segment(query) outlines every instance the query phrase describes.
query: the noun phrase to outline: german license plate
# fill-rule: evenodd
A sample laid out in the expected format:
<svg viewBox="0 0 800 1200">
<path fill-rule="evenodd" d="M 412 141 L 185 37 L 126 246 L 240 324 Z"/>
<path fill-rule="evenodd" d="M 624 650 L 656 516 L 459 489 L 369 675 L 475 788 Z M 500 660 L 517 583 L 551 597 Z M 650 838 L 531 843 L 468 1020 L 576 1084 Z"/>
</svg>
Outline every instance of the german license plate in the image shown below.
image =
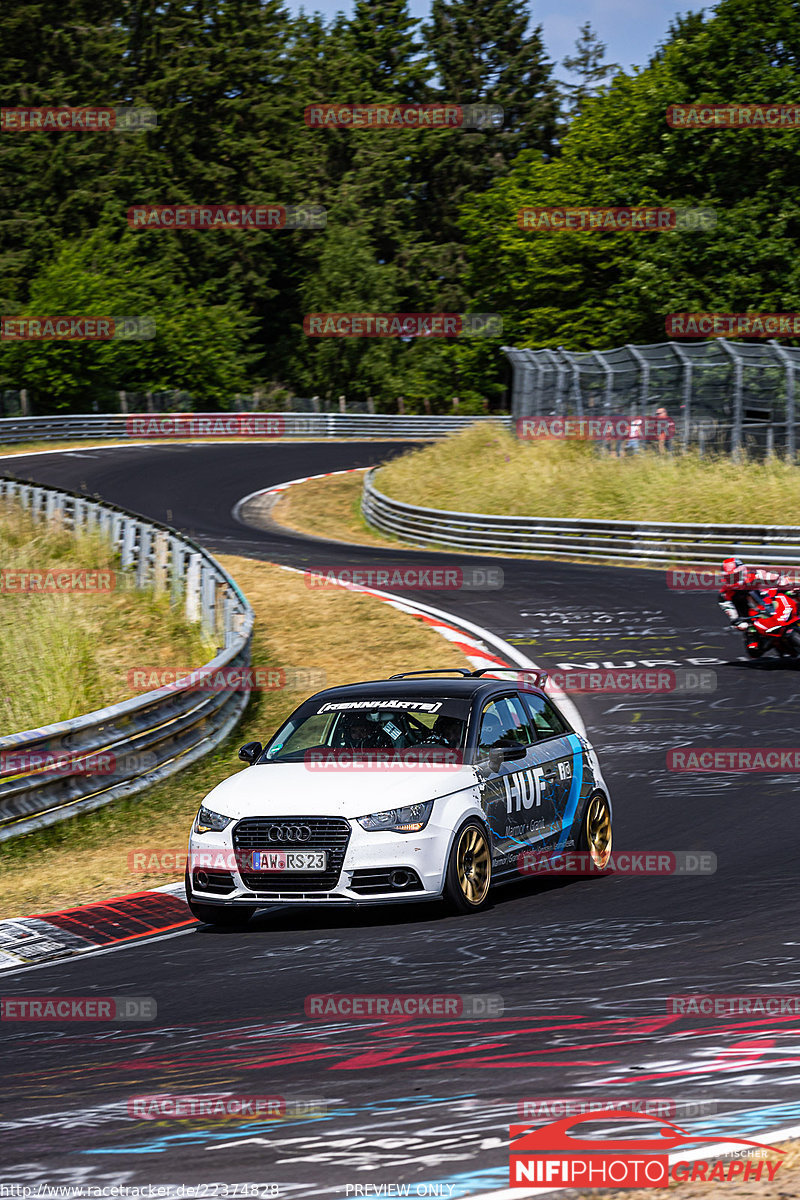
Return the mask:
<svg viewBox="0 0 800 1200">
<path fill-rule="evenodd" d="M 257 871 L 274 872 L 321 872 L 326 870 L 327 851 L 253 851 L 252 868 Z"/>
</svg>

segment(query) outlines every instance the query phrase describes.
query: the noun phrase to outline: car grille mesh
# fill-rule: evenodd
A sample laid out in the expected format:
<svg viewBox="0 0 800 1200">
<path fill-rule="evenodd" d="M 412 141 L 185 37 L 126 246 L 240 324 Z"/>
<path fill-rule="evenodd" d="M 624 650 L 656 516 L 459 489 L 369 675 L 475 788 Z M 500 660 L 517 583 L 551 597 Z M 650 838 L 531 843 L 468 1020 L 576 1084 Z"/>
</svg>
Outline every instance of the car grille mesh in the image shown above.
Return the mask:
<svg viewBox="0 0 800 1200">
<path fill-rule="evenodd" d="M 247 888 L 258 893 L 305 893 L 326 892 L 332 889 L 338 882 L 351 832 L 349 822 L 341 818 L 310 817 L 291 815 L 287 816 L 245 818 L 234 825 L 232 837 L 243 881 Z M 250 870 L 252 850 L 301 850 L 327 850 L 327 869 L 322 872 L 254 872 Z M 300 841 L 276 841 L 270 839 L 269 832 L 273 827 L 306 827 L 310 832 L 308 839 Z"/>
</svg>

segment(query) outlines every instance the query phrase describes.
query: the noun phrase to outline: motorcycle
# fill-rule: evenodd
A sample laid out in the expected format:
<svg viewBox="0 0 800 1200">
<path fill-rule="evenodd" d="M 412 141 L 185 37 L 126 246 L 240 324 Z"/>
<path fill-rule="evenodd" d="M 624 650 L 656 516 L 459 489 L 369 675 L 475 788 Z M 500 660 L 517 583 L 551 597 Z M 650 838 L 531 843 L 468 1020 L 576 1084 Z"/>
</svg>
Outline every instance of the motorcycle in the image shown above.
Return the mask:
<svg viewBox="0 0 800 1200">
<path fill-rule="evenodd" d="M 745 649 L 748 657 L 756 659 L 774 650 L 780 658 L 800 660 L 800 606 L 796 597 L 779 592 L 773 598 L 745 617 L 733 620 L 730 626 L 744 633 Z"/>
</svg>

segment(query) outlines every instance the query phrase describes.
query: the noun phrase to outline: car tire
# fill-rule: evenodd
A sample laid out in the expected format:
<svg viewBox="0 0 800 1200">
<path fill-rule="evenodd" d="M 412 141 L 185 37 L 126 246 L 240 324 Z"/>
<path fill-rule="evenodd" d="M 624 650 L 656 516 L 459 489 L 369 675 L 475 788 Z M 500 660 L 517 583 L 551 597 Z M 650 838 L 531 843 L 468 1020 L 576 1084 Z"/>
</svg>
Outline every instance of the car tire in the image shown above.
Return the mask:
<svg viewBox="0 0 800 1200">
<path fill-rule="evenodd" d="M 589 853 L 594 870 L 601 870 L 605 868 L 611 855 L 613 840 L 613 834 L 611 812 L 609 801 L 603 793 L 597 792 L 589 798 L 582 814 L 578 836 L 576 840 L 578 853 Z"/>
<path fill-rule="evenodd" d="M 491 846 L 489 833 L 483 823 L 476 819 L 470 819 L 459 828 L 453 840 L 449 855 L 443 892 L 443 897 L 451 910 L 460 913 L 476 913 L 487 906 L 492 878 Z"/>
<path fill-rule="evenodd" d="M 236 904 L 229 907 L 204 903 L 195 901 L 192 895 L 187 871 L 185 879 L 187 904 L 192 914 L 198 921 L 219 927 L 233 928 L 245 926 L 256 911 L 256 906 L 242 905 Z"/>
</svg>

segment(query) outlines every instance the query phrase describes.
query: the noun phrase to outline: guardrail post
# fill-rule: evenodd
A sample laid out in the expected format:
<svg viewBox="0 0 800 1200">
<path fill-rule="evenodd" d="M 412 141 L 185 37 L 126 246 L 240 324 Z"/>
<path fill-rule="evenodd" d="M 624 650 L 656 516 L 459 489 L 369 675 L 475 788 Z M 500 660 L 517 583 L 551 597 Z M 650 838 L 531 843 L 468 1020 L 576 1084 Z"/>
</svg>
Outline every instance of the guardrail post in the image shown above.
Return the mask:
<svg viewBox="0 0 800 1200">
<path fill-rule="evenodd" d="M 155 596 L 162 595 L 166 591 L 168 575 L 169 535 L 165 531 L 157 531 L 155 535 L 153 582 Z"/>
<path fill-rule="evenodd" d="M 150 553 L 152 542 L 152 529 L 144 523 L 139 524 L 139 544 L 136 574 L 136 587 L 142 589 L 146 587 L 150 574 Z"/>
<path fill-rule="evenodd" d="M 215 626 L 215 576 L 212 568 L 202 561 L 201 566 L 201 621 L 204 632 L 209 635 L 213 634 Z"/>
<path fill-rule="evenodd" d="M 122 518 L 121 566 L 124 570 L 130 568 L 134 564 L 136 556 L 136 539 L 138 523 L 134 517 Z"/>
<path fill-rule="evenodd" d="M 186 574 L 185 612 L 186 617 L 189 622 L 196 623 L 200 618 L 200 604 L 201 572 L 202 556 L 198 553 L 191 553 L 189 557 L 188 568 Z"/>
<path fill-rule="evenodd" d="M 183 593 L 184 583 L 184 574 L 185 554 L 179 539 L 173 535 L 170 539 L 171 550 L 170 555 L 170 600 L 173 605 L 177 605 Z"/>
<path fill-rule="evenodd" d="M 224 579 L 215 576 L 214 583 L 214 626 L 218 644 L 225 645 L 226 623 L 225 600 L 227 586 Z"/>
</svg>

